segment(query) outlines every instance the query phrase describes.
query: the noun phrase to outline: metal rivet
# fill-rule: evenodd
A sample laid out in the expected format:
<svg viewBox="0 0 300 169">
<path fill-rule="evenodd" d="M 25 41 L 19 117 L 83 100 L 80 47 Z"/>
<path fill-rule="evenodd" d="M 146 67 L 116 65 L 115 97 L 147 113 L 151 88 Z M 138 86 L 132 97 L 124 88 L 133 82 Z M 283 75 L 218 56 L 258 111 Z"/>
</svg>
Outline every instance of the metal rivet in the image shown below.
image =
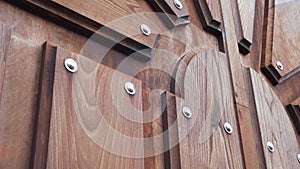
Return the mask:
<svg viewBox="0 0 300 169">
<path fill-rule="evenodd" d="M 225 124 L 224 122 L 224 129 L 227 134 L 232 134 L 233 133 L 233 129 L 231 125 L 231 124 L 226 122 Z"/>
<path fill-rule="evenodd" d="M 126 82 L 124 88 L 125 86 L 125 90 L 129 95 L 133 95 L 137 92 L 136 91 L 134 84 L 130 82 Z"/>
<path fill-rule="evenodd" d="M 185 118 L 186 117 L 188 119 L 190 119 L 192 116 L 191 110 L 187 107 L 183 107 L 182 112 Z"/>
<path fill-rule="evenodd" d="M 176 8 L 180 10 L 183 8 L 183 5 L 181 1 L 179 0 L 175 0 L 173 1 Z"/>
<path fill-rule="evenodd" d="M 300 163 L 300 154 L 298 154 L 297 157 L 298 162 Z"/>
<path fill-rule="evenodd" d="M 142 33 L 146 36 L 149 36 L 151 33 L 151 31 L 148 25 L 144 24 L 142 24 L 140 28 Z"/>
<path fill-rule="evenodd" d="M 276 64 L 278 68 L 278 69 L 283 70 L 284 68 L 281 62 L 279 61 L 277 61 Z"/>
<path fill-rule="evenodd" d="M 68 58 L 64 60 L 64 65 L 65 67 L 68 71 L 73 73 L 77 72 L 78 68 L 77 62 L 73 59 L 69 58 Z"/>
<path fill-rule="evenodd" d="M 271 142 L 267 142 L 267 147 L 270 152 L 273 153 L 275 149 L 273 143 Z"/>
</svg>

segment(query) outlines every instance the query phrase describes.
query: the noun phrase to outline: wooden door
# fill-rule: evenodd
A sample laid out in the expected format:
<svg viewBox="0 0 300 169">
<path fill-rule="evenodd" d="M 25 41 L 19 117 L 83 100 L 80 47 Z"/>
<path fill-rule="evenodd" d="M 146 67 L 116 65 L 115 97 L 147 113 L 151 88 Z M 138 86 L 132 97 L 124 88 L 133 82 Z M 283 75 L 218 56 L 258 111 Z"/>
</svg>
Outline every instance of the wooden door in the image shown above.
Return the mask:
<svg viewBox="0 0 300 169">
<path fill-rule="evenodd" d="M 300 167 L 300 61 L 299 0 L 161 0 L 19 0 L 0 0 L 0 169 L 43 168 L 54 169 L 75 168 L 108 169 L 112 168 L 149 169 L 248 168 L 267 168 L 292 169 Z"/>
</svg>

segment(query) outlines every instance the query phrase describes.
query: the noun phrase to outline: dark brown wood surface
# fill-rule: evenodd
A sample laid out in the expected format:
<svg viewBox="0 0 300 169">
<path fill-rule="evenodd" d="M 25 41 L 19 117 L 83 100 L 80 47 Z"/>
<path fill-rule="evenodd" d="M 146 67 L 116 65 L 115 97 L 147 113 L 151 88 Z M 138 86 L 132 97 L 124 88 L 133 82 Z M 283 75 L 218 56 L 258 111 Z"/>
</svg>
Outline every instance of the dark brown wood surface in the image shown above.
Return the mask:
<svg viewBox="0 0 300 169">
<path fill-rule="evenodd" d="M 36 0 L 22 0 L 12 1 L 0 1 L 0 158 L 0 168 L 32 168 L 33 164 L 38 168 L 87 168 L 147 168 L 151 169 L 172 168 L 298 168 L 297 155 L 300 151 L 299 118 L 300 89 L 299 52 L 299 0 L 253 0 L 249 1 L 235 0 L 230 1 L 220 0 L 181 0 L 185 7 L 179 11 L 174 5 L 173 0 L 156 1 L 142 0 L 97 1 L 61 0 L 44 1 Z M 79 64 L 79 71 L 73 74 L 64 69 L 63 60 L 68 57 L 74 58 Z M 49 42 L 47 51 L 53 52 L 57 50 L 56 55 L 52 54 L 47 55 L 50 60 L 55 61 L 55 66 L 43 66 L 43 45 L 45 41 Z M 124 90 L 124 81 L 132 81 L 136 86 L 137 94 L 129 97 Z M 149 25 L 153 33 L 149 36 L 144 36 L 139 29 L 142 23 Z M 184 118 L 182 114 L 182 106 L 189 106 L 192 110 L 193 115 L 191 119 Z M 234 129 L 232 135 L 227 135 L 223 128 L 224 122 L 230 122 Z M 144 158 L 125 157 L 117 154 L 126 152 L 141 153 Z M 266 149 L 266 140 L 272 141 L 276 147 L 273 154 Z M 55 69 L 54 81 L 39 74 L 49 74 L 48 70 Z M 129 143 L 114 131 L 130 137 L 133 142 Z M 283 63 L 284 70 L 277 69 L 276 61 Z M 46 86 L 51 87 L 54 83 L 54 90 L 38 90 Z M 106 121 L 112 128 L 100 130 Z M 122 38 L 126 38 L 115 46 L 108 45 Z M 104 25 L 108 28 L 103 32 L 95 32 Z M 167 13 L 174 14 L 175 18 L 162 17 Z M 145 142 L 139 143 L 133 138 L 144 138 Z M 95 33 L 96 37 L 92 42 L 90 36 Z M 175 125 L 175 130 L 169 131 L 171 125 Z M 48 128 L 49 116 L 51 111 L 51 121 Z M 152 140 L 163 133 L 166 135 Z M 47 141 L 47 131 L 51 133 Z M 152 15 L 151 12 L 164 12 Z M 146 122 L 138 124 L 135 120 Z M 171 20 L 173 27 L 168 25 Z M 154 6 L 159 3 L 164 6 Z"/>
</svg>

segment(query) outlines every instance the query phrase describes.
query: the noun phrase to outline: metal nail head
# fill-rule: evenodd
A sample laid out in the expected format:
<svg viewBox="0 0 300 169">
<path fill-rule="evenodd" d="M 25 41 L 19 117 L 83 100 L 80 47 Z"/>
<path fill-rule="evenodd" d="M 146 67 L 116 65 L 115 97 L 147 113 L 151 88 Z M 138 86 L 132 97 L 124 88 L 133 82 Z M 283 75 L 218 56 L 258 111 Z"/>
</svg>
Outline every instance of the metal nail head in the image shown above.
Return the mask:
<svg viewBox="0 0 300 169">
<path fill-rule="evenodd" d="M 145 24 L 142 24 L 140 27 L 141 31 L 145 36 L 149 36 L 151 34 L 151 30 L 149 26 Z"/>
<path fill-rule="evenodd" d="M 270 152 L 273 153 L 275 149 L 273 143 L 268 141 L 267 143 L 267 147 Z"/>
<path fill-rule="evenodd" d="M 73 59 L 72 58 L 68 58 L 64 60 L 64 65 L 65 67 L 69 72 L 73 73 L 77 72 L 78 68 L 77 62 Z"/>
<path fill-rule="evenodd" d="M 136 92 L 136 90 L 134 84 L 130 82 L 126 82 L 124 87 L 126 92 L 130 95 L 134 95 Z"/>
<path fill-rule="evenodd" d="M 277 61 L 276 64 L 278 69 L 283 70 L 284 68 L 281 62 L 279 61 Z"/>
<path fill-rule="evenodd" d="M 185 118 L 190 119 L 192 117 L 192 113 L 190 109 L 187 107 L 183 107 L 182 112 Z"/>
<path fill-rule="evenodd" d="M 180 10 L 183 8 L 183 5 L 181 1 L 179 0 L 174 0 L 173 2 L 176 8 Z"/>
<path fill-rule="evenodd" d="M 300 154 L 298 154 L 297 157 L 298 162 L 300 163 Z"/>
<path fill-rule="evenodd" d="M 230 123 L 226 122 L 225 124 L 224 122 L 224 129 L 227 134 L 232 134 L 233 133 L 233 129 Z"/>
</svg>

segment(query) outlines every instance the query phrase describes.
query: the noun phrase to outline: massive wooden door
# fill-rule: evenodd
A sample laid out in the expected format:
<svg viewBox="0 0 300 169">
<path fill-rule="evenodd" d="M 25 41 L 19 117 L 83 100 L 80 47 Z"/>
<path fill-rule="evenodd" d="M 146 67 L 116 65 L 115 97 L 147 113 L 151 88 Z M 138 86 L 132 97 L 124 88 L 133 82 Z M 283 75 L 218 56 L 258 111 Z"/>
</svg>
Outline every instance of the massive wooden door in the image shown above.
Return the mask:
<svg viewBox="0 0 300 169">
<path fill-rule="evenodd" d="M 300 106 L 300 30 L 299 0 L 158 0 L 13 0 L 0 1 L 0 168 L 34 168 L 38 169 L 45 168 L 123 168 L 150 169 L 172 168 L 192 169 L 205 168 L 285 168 L 300 168 Z"/>
</svg>

